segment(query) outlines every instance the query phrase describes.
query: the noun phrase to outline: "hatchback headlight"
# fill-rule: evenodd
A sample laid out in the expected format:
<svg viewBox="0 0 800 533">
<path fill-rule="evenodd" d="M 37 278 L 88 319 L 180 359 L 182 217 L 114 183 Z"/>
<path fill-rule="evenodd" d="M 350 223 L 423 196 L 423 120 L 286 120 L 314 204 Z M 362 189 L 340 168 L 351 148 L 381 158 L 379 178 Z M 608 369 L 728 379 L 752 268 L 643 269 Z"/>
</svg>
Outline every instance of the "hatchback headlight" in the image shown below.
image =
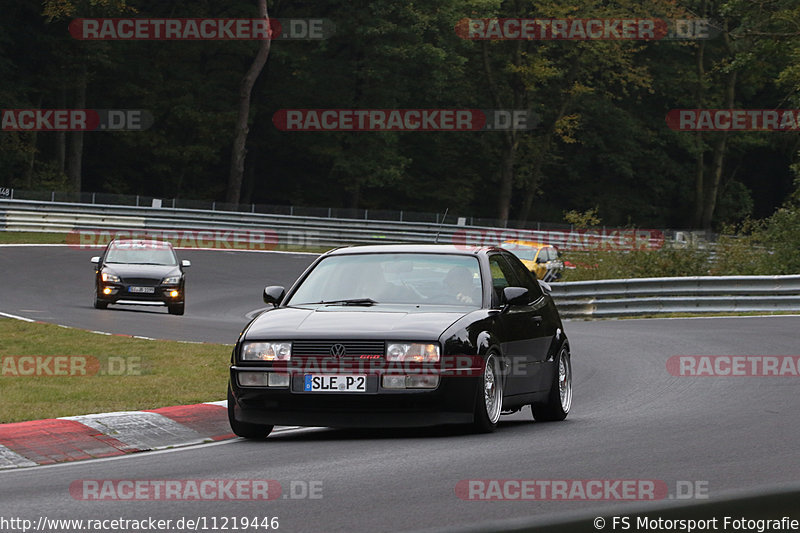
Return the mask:
<svg viewBox="0 0 800 533">
<path fill-rule="evenodd" d="M 180 282 L 180 275 L 175 275 L 177 276 L 172 276 L 166 277 L 162 280 L 162 284 L 168 285 L 175 284 L 179 284 Z"/>
<path fill-rule="evenodd" d="M 388 343 L 387 348 L 386 357 L 387 361 L 431 363 L 440 361 L 440 349 L 438 344 L 430 343 Z"/>
<path fill-rule="evenodd" d="M 242 345 L 241 358 L 244 361 L 289 361 L 291 358 L 291 342 L 249 342 Z"/>
<path fill-rule="evenodd" d="M 116 275 L 106 271 L 102 271 L 101 278 L 103 282 L 120 282 L 120 278 Z"/>
</svg>

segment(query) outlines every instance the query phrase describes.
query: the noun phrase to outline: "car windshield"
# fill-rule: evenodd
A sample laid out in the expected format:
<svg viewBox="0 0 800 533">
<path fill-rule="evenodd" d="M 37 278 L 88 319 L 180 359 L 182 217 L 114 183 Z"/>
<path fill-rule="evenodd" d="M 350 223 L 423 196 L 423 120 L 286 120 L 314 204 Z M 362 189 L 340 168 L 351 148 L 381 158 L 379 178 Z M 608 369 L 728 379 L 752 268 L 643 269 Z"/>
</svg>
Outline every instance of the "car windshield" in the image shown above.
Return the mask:
<svg viewBox="0 0 800 533">
<path fill-rule="evenodd" d="M 162 245 L 156 245 L 148 243 L 122 243 L 114 245 L 110 248 L 105 259 L 105 263 L 126 264 L 135 264 L 156 265 L 173 266 L 177 264 L 177 260 L 173 251 L 170 247 Z"/>
<path fill-rule="evenodd" d="M 531 261 L 535 260 L 538 248 L 533 248 L 529 246 L 520 244 L 508 243 L 504 243 L 502 247 L 510 251 L 522 260 L 526 260 Z"/>
<path fill-rule="evenodd" d="M 362 254 L 331 256 L 322 260 L 306 278 L 287 303 L 291 306 L 316 304 L 321 305 L 374 305 L 379 304 L 455 305 L 480 307 L 482 300 L 482 288 L 477 257 L 472 256 L 413 253 L 391 254 Z"/>
</svg>

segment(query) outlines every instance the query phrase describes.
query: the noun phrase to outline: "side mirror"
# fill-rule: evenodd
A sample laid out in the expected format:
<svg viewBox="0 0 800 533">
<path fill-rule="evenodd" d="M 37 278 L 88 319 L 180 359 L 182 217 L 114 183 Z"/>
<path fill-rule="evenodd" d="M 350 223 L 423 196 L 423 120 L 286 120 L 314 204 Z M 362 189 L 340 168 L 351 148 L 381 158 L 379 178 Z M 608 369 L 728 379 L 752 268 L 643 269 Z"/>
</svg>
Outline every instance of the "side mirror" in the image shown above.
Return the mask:
<svg viewBox="0 0 800 533">
<path fill-rule="evenodd" d="M 528 288 L 519 287 L 505 287 L 503 290 L 503 303 L 505 306 L 524 305 L 530 301 Z"/>
<path fill-rule="evenodd" d="M 97 267 L 99 266 L 100 258 L 99 256 L 95 256 L 91 258 L 90 261 L 95 267 Z"/>
<path fill-rule="evenodd" d="M 284 287 L 280 286 L 267 286 L 264 290 L 263 295 L 263 299 L 265 303 L 273 305 L 273 307 L 277 307 L 285 296 L 285 291 Z"/>
<path fill-rule="evenodd" d="M 181 262 L 181 266 L 184 268 L 186 268 L 191 267 L 191 261 L 189 260 L 182 260 Z"/>
</svg>

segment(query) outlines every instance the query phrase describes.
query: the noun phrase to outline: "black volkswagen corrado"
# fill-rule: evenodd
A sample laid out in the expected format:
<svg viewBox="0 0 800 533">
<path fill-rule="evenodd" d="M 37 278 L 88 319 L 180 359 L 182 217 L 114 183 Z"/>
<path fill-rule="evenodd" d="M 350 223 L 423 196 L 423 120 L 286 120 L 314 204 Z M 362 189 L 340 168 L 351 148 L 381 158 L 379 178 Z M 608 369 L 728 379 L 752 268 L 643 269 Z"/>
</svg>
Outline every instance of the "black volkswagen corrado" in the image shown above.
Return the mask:
<svg viewBox="0 0 800 533">
<path fill-rule="evenodd" d="M 443 245 L 383 245 L 340 248 L 320 256 L 286 292 L 282 286 L 265 287 L 263 301 L 274 306 L 257 316 L 242 332 L 232 352 L 228 393 L 228 413 L 233 433 L 246 438 L 265 438 L 276 425 L 347 427 L 391 427 L 472 424 L 477 431 L 488 432 L 495 429 L 500 416 L 531 405 L 536 421 L 564 420 L 572 403 L 572 376 L 569 345 L 559 314 L 547 290 L 513 254 L 495 246 L 469 249 Z"/>
<path fill-rule="evenodd" d="M 170 314 L 183 315 L 185 307 L 185 279 L 183 269 L 192 265 L 187 259 L 179 262 L 170 242 L 135 239 L 116 239 L 109 243 L 101 255 L 91 259 L 96 271 L 94 287 L 94 308 L 105 309 L 110 304 L 127 304 L 140 305 L 155 304 L 166 305 Z"/>
</svg>

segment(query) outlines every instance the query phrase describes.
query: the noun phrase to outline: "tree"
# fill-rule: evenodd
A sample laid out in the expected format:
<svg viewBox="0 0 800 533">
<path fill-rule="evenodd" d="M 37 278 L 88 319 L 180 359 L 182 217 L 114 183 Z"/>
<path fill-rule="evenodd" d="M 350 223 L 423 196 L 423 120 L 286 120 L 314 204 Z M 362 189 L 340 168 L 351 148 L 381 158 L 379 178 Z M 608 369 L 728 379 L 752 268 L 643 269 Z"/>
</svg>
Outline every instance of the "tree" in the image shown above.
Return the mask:
<svg viewBox="0 0 800 533">
<path fill-rule="evenodd" d="M 241 82 L 239 94 L 238 118 L 236 125 L 236 132 L 231 155 L 231 164 L 228 182 L 226 201 L 233 204 L 238 204 L 240 200 L 246 153 L 246 143 L 249 130 L 250 103 L 252 91 L 256 81 L 268 59 L 271 46 L 271 37 L 262 41 L 257 54 L 251 66 Z M 259 17 L 265 20 L 269 18 L 266 0 L 258 0 L 259 12 Z"/>
</svg>

